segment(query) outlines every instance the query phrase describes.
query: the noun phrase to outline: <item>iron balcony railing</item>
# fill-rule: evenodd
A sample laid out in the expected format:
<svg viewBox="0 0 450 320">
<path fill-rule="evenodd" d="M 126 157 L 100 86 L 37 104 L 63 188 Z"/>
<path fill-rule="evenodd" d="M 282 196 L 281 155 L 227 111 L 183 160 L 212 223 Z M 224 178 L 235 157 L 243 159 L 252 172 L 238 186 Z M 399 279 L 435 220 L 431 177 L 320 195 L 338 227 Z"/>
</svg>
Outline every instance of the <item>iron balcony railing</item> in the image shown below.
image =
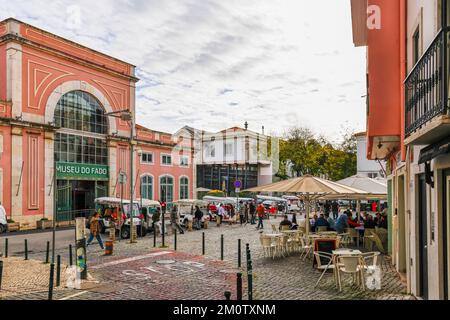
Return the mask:
<svg viewBox="0 0 450 320">
<path fill-rule="evenodd" d="M 437 116 L 446 114 L 448 111 L 448 74 L 449 59 L 448 49 L 450 28 L 443 28 L 437 35 L 429 47 L 416 64 L 411 72 L 405 80 L 405 136 L 407 137 Z"/>
</svg>

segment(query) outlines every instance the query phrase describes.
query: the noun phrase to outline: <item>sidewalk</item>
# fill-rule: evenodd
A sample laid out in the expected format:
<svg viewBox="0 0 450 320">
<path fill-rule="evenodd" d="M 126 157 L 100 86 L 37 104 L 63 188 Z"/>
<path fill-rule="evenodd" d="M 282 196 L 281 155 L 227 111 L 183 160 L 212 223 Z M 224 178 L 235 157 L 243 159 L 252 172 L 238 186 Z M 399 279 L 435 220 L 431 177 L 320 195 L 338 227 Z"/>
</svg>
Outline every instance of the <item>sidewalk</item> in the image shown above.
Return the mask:
<svg viewBox="0 0 450 320">
<path fill-rule="evenodd" d="M 48 292 L 50 271 L 50 264 L 45 264 L 41 261 L 33 260 L 25 260 L 22 258 L 2 258 L 3 264 L 3 272 L 2 285 L 0 291 L 0 299 L 6 299 L 13 296 L 27 294 L 38 292 Z M 65 274 L 66 266 L 61 264 L 61 287 L 57 288 L 55 287 L 54 291 L 62 290 L 66 281 Z M 55 267 L 55 284 L 56 286 L 56 265 Z"/>
</svg>

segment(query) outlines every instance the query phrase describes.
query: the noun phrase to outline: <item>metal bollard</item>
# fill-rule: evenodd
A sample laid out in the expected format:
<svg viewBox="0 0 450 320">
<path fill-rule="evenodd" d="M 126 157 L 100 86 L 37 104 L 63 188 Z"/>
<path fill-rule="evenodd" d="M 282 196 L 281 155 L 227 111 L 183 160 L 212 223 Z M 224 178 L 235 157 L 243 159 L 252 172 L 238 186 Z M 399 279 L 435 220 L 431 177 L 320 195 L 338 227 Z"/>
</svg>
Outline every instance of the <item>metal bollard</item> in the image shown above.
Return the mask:
<svg viewBox="0 0 450 320">
<path fill-rule="evenodd" d="M 154 226 L 153 231 L 153 247 L 156 247 L 156 226 Z"/>
<path fill-rule="evenodd" d="M 28 260 L 28 242 L 26 238 L 24 241 L 25 250 L 24 248 L 25 261 L 26 260 Z"/>
<path fill-rule="evenodd" d="M 52 300 L 53 298 L 53 289 L 54 271 L 54 263 L 51 263 L 50 266 L 50 270 L 49 287 L 48 296 L 48 300 Z"/>
<path fill-rule="evenodd" d="M 241 266 L 241 239 L 238 239 L 238 268 L 242 267 Z"/>
<path fill-rule="evenodd" d="M 224 258 L 224 236 L 222 233 L 221 238 L 221 259 L 223 262 Z"/>
<path fill-rule="evenodd" d="M 61 268 L 61 256 L 59 255 L 57 255 L 57 263 L 56 280 L 56 286 L 59 287 L 60 285 Z"/>
<path fill-rule="evenodd" d="M 224 295 L 226 300 L 231 300 L 231 292 L 227 291 L 225 291 Z"/>
<path fill-rule="evenodd" d="M 253 282 L 252 267 L 252 263 L 250 259 L 249 264 L 249 268 L 247 272 L 248 280 L 248 300 L 253 300 L 253 291 L 252 286 Z"/>
<path fill-rule="evenodd" d="M 49 257 L 50 247 L 50 243 L 51 242 L 47 241 L 46 246 L 46 257 L 45 264 L 48 264 L 49 262 Z"/>
<path fill-rule="evenodd" d="M 174 249 L 176 252 L 177 248 L 177 231 L 178 230 L 174 229 Z"/>
<path fill-rule="evenodd" d="M 237 292 L 237 300 L 242 300 L 242 274 L 243 273 L 239 272 L 237 274 L 237 288 L 236 286 Z"/>
<path fill-rule="evenodd" d="M 69 244 L 69 265 L 72 266 L 73 264 L 72 248 L 72 244 Z"/>
<path fill-rule="evenodd" d="M 8 258 L 8 238 L 5 238 L 5 258 Z"/>
<path fill-rule="evenodd" d="M 0 261 L 0 291 L 1 289 L 2 281 L 3 265 L 3 261 Z"/>
<path fill-rule="evenodd" d="M 202 255 L 205 255 L 205 234 L 203 231 L 202 236 Z"/>
</svg>

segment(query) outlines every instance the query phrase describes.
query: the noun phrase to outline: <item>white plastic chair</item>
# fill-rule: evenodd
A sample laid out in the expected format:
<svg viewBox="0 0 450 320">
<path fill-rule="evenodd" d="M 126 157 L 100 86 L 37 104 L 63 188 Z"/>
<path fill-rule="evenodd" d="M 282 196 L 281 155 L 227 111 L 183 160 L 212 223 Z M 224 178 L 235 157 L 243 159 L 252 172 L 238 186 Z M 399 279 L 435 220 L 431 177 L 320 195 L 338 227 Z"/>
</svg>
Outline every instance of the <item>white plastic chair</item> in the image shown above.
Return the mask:
<svg viewBox="0 0 450 320">
<path fill-rule="evenodd" d="M 323 270 L 323 271 L 320 276 L 315 285 L 316 288 L 320 281 L 323 277 L 326 272 L 331 269 L 333 270 L 333 274 L 335 279 L 335 283 L 337 283 L 336 271 L 335 269 L 336 267 L 334 263 L 333 255 L 329 253 L 317 251 L 314 254 L 317 264 L 317 269 L 319 270 Z M 322 264 L 321 258 L 327 259 L 327 264 Z"/>
<path fill-rule="evenodd" d="M 353 278 L 353 282 L 355 282 L 355 278 L 361 286 L 363 290 L 365 290 L 364 277 L 364 258 L 360 255 L 351 255 L 347 256 L 337 256 L 337 277 L 338 281 L 339 291 L 342 291 L 341 272 L 345 274 L 352 274 Z"/>
</svg>

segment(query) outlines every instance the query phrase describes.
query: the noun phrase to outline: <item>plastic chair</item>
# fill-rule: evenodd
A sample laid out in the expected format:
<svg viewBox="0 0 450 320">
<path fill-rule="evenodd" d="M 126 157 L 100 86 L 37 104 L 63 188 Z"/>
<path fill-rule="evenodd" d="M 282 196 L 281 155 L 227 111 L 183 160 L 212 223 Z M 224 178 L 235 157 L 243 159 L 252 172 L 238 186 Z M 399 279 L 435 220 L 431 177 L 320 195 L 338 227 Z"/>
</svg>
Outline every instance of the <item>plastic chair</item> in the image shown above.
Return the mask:
<svg viewBox="0 0 450 320">
<path fill-rule="evenodd" d="M 268 237 L 264 235 L 261 235 L 260 237 L 260 241 L 263 248 L 263 253 L 265 258 L 267 255 L 267 254 L 273 259 L 275 258 L 276 244 L 273 243 L 271 237 Z"/>
<path fill-rule="evenodd" d="M 318 226 L 317 228 L 316 226 L 316 231 L 317 233 L 324 232 L 328 231 L 328 227 L 324 226 Z"/>
<path fill-rule="evenodd" d="M 333 274 L 335 279 L 335 283 L 337 283 L 336 271 L 336 267 L 334 263 L 333 255 L 329 253 L 317 251 L 314 254 L 317 264 L 317 269 L 319 270 L 323 270 L 322 274 L 321 275 L 317 281 L 314 287 L 317 287 L 320 281 L 323 277 L 326 272 L 331 269 L 333 270 Z M 321 258 L 327 259 L 327 264 L 322 264 L 322 262 Z"/>
<path fill-rule="evenodd" d="M 345 274 L 353 274 L 353 281 L 357 280 L 362 287 L 363 290 L 365 290 L 364 277 L 364 260 L 361 255 L 353 256 L 337 256 L 337 266 L 338 264 L 337 271 L 338 269 L 337 275 L 339 291 L 342 291 L 341 272 Z"/>
<path fill-rule="evenodd" d="M 375 269 L 378 265 L 378 257 L 380 256 L 380 252 L 368 252 L 366 253 L 362 253 L 361 255 L 364 260 L 364 263 L 363 268 L 366 269 Z"/>
<path fill-rule="evenodd" d="M 312 248 L 312 245 L 310 239 L 305 236 L 301 236 L 303 237 L 300 237 L 301 246 L 300 248 L 302 251 L 300 256 L 301 260 L 303 257 L 303 261 L 305 261 L 307 257 L 311 254 L 313 246 Z"/>
<path fill-rule="evenodd" d="M 272 231 L 276 233 L 278 233 L 277 227 L 273 224 L 270 226 L 272 227 Z"/>
</svg>

